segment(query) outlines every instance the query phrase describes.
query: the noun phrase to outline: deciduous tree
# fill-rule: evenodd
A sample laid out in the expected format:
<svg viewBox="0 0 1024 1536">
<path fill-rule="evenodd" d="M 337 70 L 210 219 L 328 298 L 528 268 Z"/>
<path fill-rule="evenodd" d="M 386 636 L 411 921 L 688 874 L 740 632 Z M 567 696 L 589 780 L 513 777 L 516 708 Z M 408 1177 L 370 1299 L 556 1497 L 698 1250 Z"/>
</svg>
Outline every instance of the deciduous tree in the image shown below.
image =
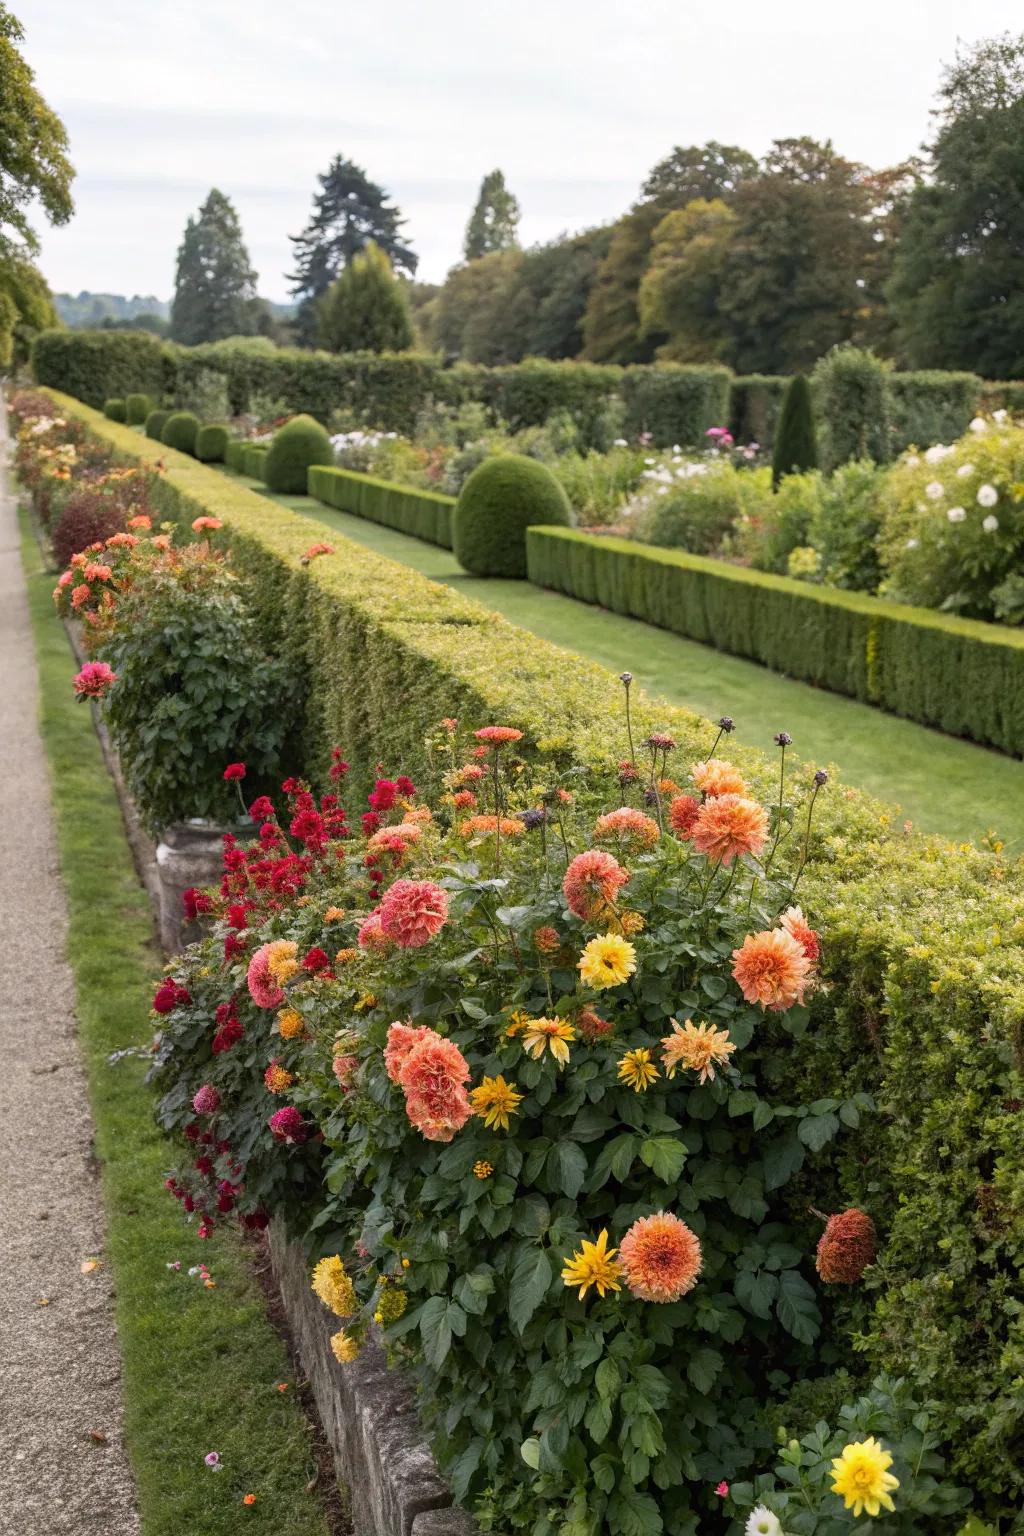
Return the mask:
<svg viewBox="0 0 1024 1536">
<path fill-rule="evenodd" d="M 33 73 L 16 46 L 25 38 L 22 26 L 5 4 L 0 3 L 0 248 L 9 250 L 21 242 L 30 254 L 38 251 L 38 240 L 29 223 L 26 210 L 37 200 L 47 220 L 53 225 L 64 225 L 72 216 L 73 204 L 70 190 L 74 172 L 67 156 L 67 135 L 61 120 L 49 107 L 35 86 Z"/>
<path fill-rule="evenodd" d="M 507 188 L 503 172 L 496 168 L 483 178 L 476 204 L 466 229 L 464 252 L 466 260 L 473 260 L 495 251 L 506 249 L 516 244 L 520 212 L 519 202 Z"/>
</svg>

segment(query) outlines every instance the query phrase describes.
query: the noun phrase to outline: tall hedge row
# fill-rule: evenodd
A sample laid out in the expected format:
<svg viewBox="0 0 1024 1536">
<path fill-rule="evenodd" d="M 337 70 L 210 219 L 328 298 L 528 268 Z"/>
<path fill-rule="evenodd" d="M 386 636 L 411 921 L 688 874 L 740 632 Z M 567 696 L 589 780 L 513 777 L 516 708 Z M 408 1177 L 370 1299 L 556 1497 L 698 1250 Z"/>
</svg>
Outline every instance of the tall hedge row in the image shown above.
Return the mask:
<svg viewBox="0 0 1024 1536">
<path fill-rule="evenodd" d="M 950 1441 L 954 1473 L 979 1491 L 988 1518 L 1013 1517 L 1024 1489 L 1024 1325 L 1019 1300 L 1024 1257 L 1024 1008 L 1024 871 L 995 855 L 906 834 L 878 804 L 828 786 L 800 899 L 824 932 L 824 988 L 815 999 L 811 1027 L 792 1052 L 790 1094 L 810 1102 L 867 1090 L 881 1109 L 845 1138 L 826 1190 L 796 1183 L 796 1198 L 831 1210 L 858 1203 L 872 1212 L 882 1240 L 876 1288 L 837 1290 L 833 1303 L 860 1346 L 843 1361 L 850 1369 L 912 1375 L 939 1405 L 933 1422 Z M 443 716 L 515 724 L 526 732 L 523 751 L 547 761 L 612 767 L 625 752 L 620 685 L 614 674 L 525 633 L 455 592 L 341 539 L 334 555 L 303 565 L 304 550 L 322 538 L 322 525 L 279 507 L 199 463 L 161 447 L 65 398 L 60 409 L 76 416 L 128 462 L 167 462 L 155 492 L 165 513 L 186 527 L 201 513 L 220 517 L 235 560 L 250 576 L 268 645 L 297 667 L 303 744 L 311 774 L 323 773 L 336 741 L 364 774 L 378 758 L 414 774 L 424 766 L 424 734 Z M 689 712 L 637 696 L 635 734 L 668 730 L 678 743 L 677 774 L 711 747 L 715 729 Z M 653 551 L 661 582 L 660 611 L 666 618 L 680 598 L 671 567 L 708 565 Z M 776 766 L 754 752 L 730 751 L 758 794 L 769 794 Z M 839 650 L 812 603 L 789 614 L 807 620 L 811 644 Z M 588 547 L 577 534 L 531 533 L 540 544 Z M 856 604 L 845 609 L 852 636 L 863 635 L 864 614 Z M 864 650 L 860 671 L 886 675 Z M 655 575 L 633 570 L 640 591 Z M 726 622 L 725 599 L 714 610 Z"/>
<path fill-rule="evenodd" d="M 729 653 L 755 660 L 777 671 L 881 707 L 893 713 L 1017 755 L 1024 755 L 1024 635 L 1020 631 L 903 606 L 869 596 L 825 588 L 613 537 L 597 537 L 570 530 L 536 528 L 527 532 L 528 578 L 536 584 L 648 622 Z"/>
<path fill-rule="evenodd" d="M 455 504 L 454 498 L 383 481 L 367 475 L 334 467 L 311 466 L 308 473 L 309 494 L 334 509 L 365 518 L 446 548 L 452 549 L 452 517 Z"/>
<path fill-rule="evenodd" d="M 33 340 L 31 356 L 33 373 L 37 383 L 60 390 L 98 409 L 111 397 L 124 398 L 133 393 L 144 393 L 159 402 L 164 393 L 164 345 L 156 335 L 147 332 L 62 330 L 43 331 Z"/>
</svg>

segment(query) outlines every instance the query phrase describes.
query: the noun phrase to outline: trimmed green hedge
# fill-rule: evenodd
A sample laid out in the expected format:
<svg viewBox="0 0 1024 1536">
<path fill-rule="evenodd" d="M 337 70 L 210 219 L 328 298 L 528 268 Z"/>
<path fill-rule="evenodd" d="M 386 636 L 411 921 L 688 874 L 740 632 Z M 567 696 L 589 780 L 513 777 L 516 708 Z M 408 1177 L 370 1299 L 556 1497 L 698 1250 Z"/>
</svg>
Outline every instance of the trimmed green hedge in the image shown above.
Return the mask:
<svg viewBox="0 0 1024 1536">
<path fill-rule="evenodd" d="M 167 417 L 163 426 L 161 437 L 164 444 L 179 451 L 194 455 L 200 423 L 194 413 L 185 410 L 173 412 Z"/>
<path fill-rule="evenodd" d="M 164 347 L 160 339 L 151 333 L 119 331 L 85 331 L 60 329 L 44 331 L 35 337 L 31 350 L 31 366 L 36 383 L 58 389 L 99 409 L 110 397 L 124 397 L 133 392 L 143 392 L 158 400 L 164 395 Z"/>
<path fill-rule="evenodd" d="M 887 376 L 894 453 L 898 454 L 911 445 L 923 448 L 939 443 L 949 443 L 963 435 L 981 404 L 983 387 L 981 379 L 973 373 L 924 370 L 915 372 L 891 373 Z"/>
<path fill-rule="evenodd" d="M 238 473 L 245 473 L 245 453 L 249 445 L 245 439 L 229 438 L 224 451 L 224 461 L 227 467 Z"/>
<path fill-rule="evenodd" d="M 136 391 L 127 395 L 125 402 L 126 408 L 126 419 L 129 424 L 140 425 L 144 424 L 148 416 L 154 408 L 152 399 L 147 395 Z"/>
<path fill-rule="evenodd" d="M 452 549 L 452 521 L 455 499 L 441 494 L 412 489 L 341 468 L 313 465 L 308 472 L 308 491 L 311 496 L 335 509 L 368 519 L 448 549 Z"/>
<path fill-rule="evenodd" d="M 564 488 L 547 466 L 525 455 L 501 454 L 489 456 L 472 471 L 462 488 L 456 504 L 452 526 L 454 555 L 463 569 L 477 576 L 522 579 L 526 574 L 526 531 L 534 524 L 570 526 L 573 516 Z"/>
<path fill-rule="evenodd" d="M 722 367 L 692 367 L 675 364 L 629 367 L 623 372 L 620 389 L 626 408 L 625 434 L 630 437 L 649 432 L 656 446 L 707 446 L 705 435 L 708 428 L 728 422 L 730 371 Z"/>
<path fill-rule="evenodd" d="M 120 397 L 106 399 L 103 406 L 103 413 L 108 419 L 120 423 L 127 422 L 126 398 Z"/>
<path fill-rule="evenodd" d="M 245 444 L 242 459 L 243 472 L 252 479 L 265 480 L 265 462 L 270 448 L 264 445 Z"/>
<path fill-rule="evenodd" d="M 157 409 L 149 412 L 145 419 L 144 429 L 147 437 L 161 442 L 163 429 L 170 414 L 169 410 Z"/>
<path fill-rule="evenodd" d="M 830 784 L 824 795 L 800 898 L 823 931 L 825 988 L 816 995 L 809 1032 L 794 1046 L 789 1094 L 811 1103 L 868 1090 L 882 1109 L 844 1140 L 827 1209 L 859 1203 L 874 1216 L 883 1243 L 873 1289 L 836 1287 L 832 1305 L 863 1345 L 845 1364 L 924 1379 L 939 1408 L 934 1422 L 951 1443 L 953 1472 L 979 1490 L 978 1514 L 1011 1518 L 1024 1494 L 1024 1397 L 1014 1385 L 1024 1374 L 1024 1328 L 1017 1299 L 1024 1255 L 1024 866 L 1006 864 L 995 854 L 906 834 L 884 807 Z M 527 733 L 521 750 L 544 763 L 543 782 L 572 762 L 613 770 L 625 752 L 621 685 L 613 674 L 510 625 L 459 594 L 336 536 L 334 555 L 303 564 L 304 551 L 323 538 L 322 524 L 286 510 L 200 463 L 159 447 L 67 398 L 58 399 L 62 414 L 75 416 L 128 463 L 166 462 L 153 490 L 162 513 L 186 527 L 201 513 L 222 518 L 234 560 L 250 578 L 267 644 L 297 668 L 302 758 L 314 778 L 326 772 L 332 744 L 341 743 L 363 780 L 378 759 L 414 775 L 427 767 L 424 736 L 441 716 L 515 724 Z M 668 730 L 678 743 L 676 777 L 713 744 L 715 729 L 691 713 L 635 693 L 635 735 Z M 722 577 L 714 562 L 650 552 L 660 572 L 631 571 L 636 583 L 660 583 L 664 617 L 678 601 L 676 566 Z M 761 797 L 777 784 L 777 762 L 731 746 L 729 753 Z M 530 544 L 575 546 L 583 571 L 596 569 L 586 544 L 615 545 L 568 532 L 534 532 Z M 798 650 L 815 605 L 793 600 L 791 647 Z M 812 644 L 835 640 L 812 626 L 805 634 Z M 725 613 L 725 592 L 711 606 Z"/>
<path fill-rule="evenodd" d="M 527 533 L 528 572 L 531 582 L 657 625 L 728 653 L 753 659 L 782 673 L 879 706 L 891 712 L 1016 755 L 1024 755 L 1024 633 L 754 571 L 699 556 L 641 545 L 631 540 L 538 527 Z"/>
<path fill-rule="evenodd" d="M 291 419 L 277 430 L 270 445 L 263 468 L 265 479 L 269 489 L 275 492 L 295 495 L 307 493 L 308 469 L 314 465 L 333 465 L 334 455 L 330 440 L 324 427 L 309 415 L 299 415 Z"/>
<path fill-rule="evenodd" d="M 227 427 L 221 424 L 205 424 L 200 427 L 196 436 L 195 449 L 195 457 L 203 462 L 224 462 L 229 436 Z"/>
<path fill-rule="evenodd" d="M 735 377 L 731 382 L 730 393 L 729 431 L 738 445 L 756 442 L 762 450 L 771 450 L 774 444 L 777 425 L 789 379 L 785 376 L 752 375 Z"/>
</svg>

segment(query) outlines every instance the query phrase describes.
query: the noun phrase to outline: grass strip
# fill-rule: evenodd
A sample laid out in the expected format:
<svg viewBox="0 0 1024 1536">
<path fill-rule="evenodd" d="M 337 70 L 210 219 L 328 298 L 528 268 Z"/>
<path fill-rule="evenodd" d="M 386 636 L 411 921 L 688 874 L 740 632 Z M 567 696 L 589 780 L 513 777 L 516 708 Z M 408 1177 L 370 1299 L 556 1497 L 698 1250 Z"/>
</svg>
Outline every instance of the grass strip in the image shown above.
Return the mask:
<svg viewBox="0 0 1024 1536">
<path fill-rule="evenodd" d="M 269 1323 L 251 1260 L 240 1237 L 228 1229 L 200 1242 L 162 1186 L 169 1147 L 152 1119 L 152 1097 L 144 1082 L 152 980 L 161 967 L 148 899 L 137 878 L 117 801 L 87 709 L 75 702 L 70 685 L 74 665 L 64 630 L 52 607 L 53 574 L 45 571 L 28 519 L 21 514 L 21 543 L 40 681 L 40 727 L 49 765 L 60 862 L 69 913 L 67 954 L 75 980 L 79 1040 L 86 1067 L 105 1202 L 108 1256 L 116 1283 L 116 1319 L 122 1357 L 126 1439 L 136 1478 L 144 1536 L 235 1536 L 243 1530 L 279 1536 L 329 1536 L 332 1523 L 312 1483 L 318 1471 L 316 1436 L 300 1405 L 285 1346 Z M 204 1260 L 217 1286 L 210 1290 L 186 1271 Z M 219 1451 L 222 1470 L 215 1474 L 203 1463 L 206 1452 Z M 142 1053 L 111 1060 L 111 1054 L 135 1047 Z"/>
</svg>

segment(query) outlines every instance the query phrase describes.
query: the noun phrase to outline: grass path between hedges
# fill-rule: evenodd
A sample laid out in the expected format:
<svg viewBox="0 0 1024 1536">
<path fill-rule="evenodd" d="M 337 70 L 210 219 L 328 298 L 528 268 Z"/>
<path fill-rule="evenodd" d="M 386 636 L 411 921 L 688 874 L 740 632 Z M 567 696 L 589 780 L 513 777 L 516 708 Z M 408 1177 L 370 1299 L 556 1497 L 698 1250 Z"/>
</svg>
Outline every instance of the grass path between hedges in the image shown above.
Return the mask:
<svg viewBox="0 0 1024 1536">
<path fill-rule="evenodd" d="M 794 750 L 807 761 L 838 764 L 844 780 L 899 806 L 918 828 L 957 840 L 977 839 L 994 829 L 1012 853 L 1024 853 L 1024 763 L 776 673 L 638 621 L 518 581 L 474 578 L 462 571 L 451 552 L 366 520 L 330 509 L 309 496 L 272 496 L 273 500 L 325 523 L 341 535 L 476 599 L 523 628 L 619 672 L 627 667 L 645 690 L 715 720 L 724 713 L 734 716 L 738 741 L 770 750 L 774 734 L 784 728 L 794 739 Z M 251 489 L 269 495 L 261 482 L 238 476 Z"/>
<path fill-rule="evenodd" d="M 286 1351 L 266 1317 L 262 1295 L 242 1241 L 229 1230 L 200 1242 L 162 1185 L 171 1149 L 152 1119 L 152 1096 L 143 1081 L 153 977 L 161 970 L 148 899 L 137 880 L 115 793 L 86 707 L 75 703 L 70 684 L 75 664 L 52 602 L 53 574 L 44 572 L 37 544 L 23 515 L 22 543 L 40 682 L 40 727 L 49 763 L 61 869 L 69 910 L 68 957 L 75 979 L 80 1046 L 86 1065 L 107 1218 L 108 1254 L 117 1290 L 116 1322 L 123 1359 L 125 1434 L 137 1482 L 143 1536 L 235 1536 L 242 1531 L 277 1536 L 328 1536 L 330 1525 L 317 1495 L 306 1487 L 318 1469 L 309 1425 L 301 1411 Z M 204 1260 L 217 1284 L 209 1291 L 186 1270 Z M 223 1471 L 212 1474 L 202 1459 L 212 1449 L 220 1453 Z M 135 1047 L 144 1054 L 111 1061 L 111 1053 Z M 257 1496 L 251 1508 L 242 1503 L 248 1492 Z"/>
</svg>

